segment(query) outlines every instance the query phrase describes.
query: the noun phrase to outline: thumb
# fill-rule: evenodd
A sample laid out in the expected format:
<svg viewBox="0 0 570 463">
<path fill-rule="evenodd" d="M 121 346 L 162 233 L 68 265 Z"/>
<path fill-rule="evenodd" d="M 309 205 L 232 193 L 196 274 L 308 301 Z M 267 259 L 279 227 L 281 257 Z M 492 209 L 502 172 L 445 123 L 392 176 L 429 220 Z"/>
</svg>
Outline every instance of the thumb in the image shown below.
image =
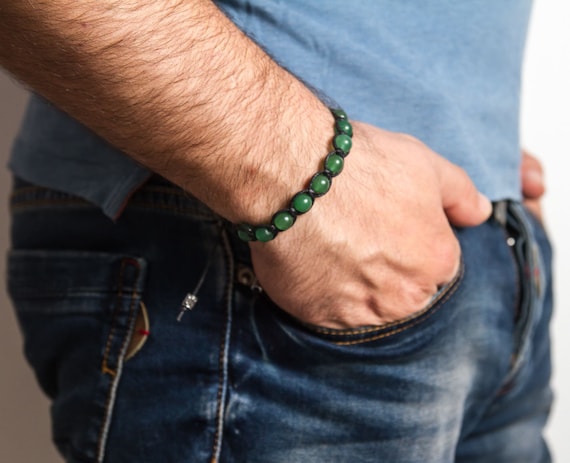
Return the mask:
<svg viewBox="0 0 570 463">
<path fill-rule="evenodd" d="M 438 169 L 440 181 L 442 201 L 442 205 L 449 221 L 454 225 L 459 226 L 475 226 L 480 224 L 487 220 L 492 212 L 492 206 L 488 198 L 478 191 L 471 179 L 463 169 L 443 158 L 439 158 Z"/>
</svg>

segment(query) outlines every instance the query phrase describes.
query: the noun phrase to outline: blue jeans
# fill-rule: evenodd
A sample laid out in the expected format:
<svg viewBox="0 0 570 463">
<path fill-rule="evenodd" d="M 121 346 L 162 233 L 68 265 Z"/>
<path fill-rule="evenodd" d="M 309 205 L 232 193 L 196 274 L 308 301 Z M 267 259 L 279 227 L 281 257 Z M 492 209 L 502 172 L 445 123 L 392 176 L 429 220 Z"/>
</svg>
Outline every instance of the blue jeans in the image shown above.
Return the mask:
<svg viewBox="0 0 570 463">
<path fill-rule="evenodd" d="M 461 272 L 427 308 L 395 324 L 351 330 L 332 330 L 303 324 L 274 305 L 257 285 L 246 245 L 233 237 L 225 222 L 196 200 L 162 179 L 154 178 L 132 197 L 122 216 L 115 223 L 82 199 L 17 181 L 12 200 L 12 250 L 9 256 L 8 286 L 25 338 L 25 352 L 43 390 L 52 399 L 53 439 L 68 462 L 201 462 L 294 463 L 298 462 L 481 463 L 545 463 L 551 461 L 541 433 L 552 403 L 548 325 L 551 314 L 551 249 L 542 227 L 518 202 L 496 203 L 494 216 L 480 227 L 456 230 L 464 254 Z M 181 301 L 198 286 L 198 303 L 177 322 Z"/>
</svg>

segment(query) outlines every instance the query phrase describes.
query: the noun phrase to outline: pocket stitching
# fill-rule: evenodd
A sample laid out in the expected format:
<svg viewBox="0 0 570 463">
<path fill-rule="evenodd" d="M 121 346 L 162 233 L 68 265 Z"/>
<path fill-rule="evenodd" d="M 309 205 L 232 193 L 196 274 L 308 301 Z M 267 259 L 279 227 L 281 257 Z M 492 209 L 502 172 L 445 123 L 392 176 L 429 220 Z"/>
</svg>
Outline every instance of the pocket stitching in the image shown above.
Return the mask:
<svg viewBox="0 0 570 463">
<path fill-rule="evenodd" d="M 117 306 L 113 315 L 113 324 L 111 328 L 103 356 L 103 362 L 101 365 L 101 371 L 115 377 L 117 374 L 117 370 L 109 367 L 107 362 L 109 358 L 109 354 L 111 350 L 111 345 L 115 337 L 115 332 L 117 329 L 117 315 L 120 309 L 121 303 L 121 299 L 123 295 L 123 277 L 127 264 L 131 265 L 137 269 L 137 272 L 135 276 L 135 281 L 140 277 L 140 267 L 137 261 L 133 259 L 126 258 L 121 261 L 121 269 L 119 272 L 119 284 L 117 290 Z M 131 293 L 131 298 L 129 310 L 129 317 L 127 322 L 127 326 L 131 326 L 134 312 L 134 302 L 138 295 L 136 290 L 133 286 L 133 290 Z M 123 341 L 119 352 L 123 352 L 125 347 L 128 336 Z"/>
<path fill-rule="evenodd" d="M 445 303 L 450 296 L 457 290 L 459 281 L 463 278 L 464 270 L 464 263 L 462 259 L 459 271 L 449 284 L 446 291 L 442 292 L 423 309 L 403 319 L 388 323 L 380 326 L 343 330 L 337 330 L 323 327 L 313 326 L 304 323 L 311 331 L 330 336 L 345 336 L 366 334 L 392 328 L 401 325 L 406 324 L 415 319 L 420 318 L 433 308 L 435 305 Z M 406 327 L 401 328 L 405 329 Z"/>
<path fill-rule="evenodd" d="M 424 310 L 415 316 L 412 324 L 406 325 L 394 330 L 371 337 L 350 341 L 333 341 L 334 344 L 339 345 L 355 345 L 373 341 L 392 336 L 412 328 L 417 325 L 423 322 L 432 315 L 438 312 L 444 305 L 460 287 L 459 282 L 463 277 L 464 273 L 463 264 L 462 264 L 460 273 L 456 279 L 451 283 L 450 290 L 444 293 L 444 298 L 438 298 Z M 439 303 L 434 310 L 430 311 L 438 301 Z M 403 321 L 399 323 L 406 323 Z"/>
<path fill-rule="evenodd" d="M 110 387 L 108 391 L 105 407 L 105 412 L 99 433 L 97 444 L 97 461 L 102 462 L 104 457 L 106 442 L 106 438 L 108 434 L 117 384 L 120 375 L 121 367 L 120 361 L 117 369 L 112 369 L 108 367 L 107 362 L 111 347 L 112 342 L 114 338 L 117 324 L 117 317 L 122 296 L 124 271 L 127 264 L 133 265 L 136 269 L 135 282 L 140 276 L 141 269 L 138 262 L 134 259 L 128 258 L 123 258 L 121 264 L 121 268 L 119 274 L 119 283 L 117 291 L 117 304 L 113 316 L 113 324 L 106 345 L 101 369 L 103 374 L 109 374 L 113 379 Z M 130 298 L 129 315 L 127 324 L 132 335 L 133 322 L 138 293 L 134 284 Z M 130 339 L 130 335 L 126 335 L 119 351 L 120 355 L 122 356 Z"/>
</svg>

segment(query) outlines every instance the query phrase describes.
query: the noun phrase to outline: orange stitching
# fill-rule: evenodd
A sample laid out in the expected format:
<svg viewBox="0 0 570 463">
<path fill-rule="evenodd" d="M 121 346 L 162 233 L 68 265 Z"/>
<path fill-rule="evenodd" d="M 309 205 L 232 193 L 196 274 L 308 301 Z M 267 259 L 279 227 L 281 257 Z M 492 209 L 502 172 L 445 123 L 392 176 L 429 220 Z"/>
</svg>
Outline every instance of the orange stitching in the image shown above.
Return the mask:
<svg viewBox="0 0 570 463">
<path fill-rule="evenodd" d="M 139 192 L 152 191 L 163 193 L 173 194 L 191 199 L 197 199 L 189 193 L 188 193 L 181 188 L 176 186 L 165 186 L 147 185 L 142 188 Z"/>
<path fill-rule="evenodd" d="M 141 306 L 138 304 L 135 305 L 136 298 L 138 293 L 137 292 L 136 284 L 134 284 L 133 289 L 131 293 L 131 299 L 129 309 L 129 316 L 127 321 L 127 325 L 130 330 L 133 319 L 136 311 L 136 307 Z M 137 269 L 137 273 L 135 278 L 135 282 L 137 280 L 140 272 L 140 268 L 139 264 L 136 260 L 132 259 L 124 259 L 126 260 Z M 129 336 L 126 336 L 124 339 L 119 352 L 124 352 L 127 342 L 130 341 Z"/>
<path fill-rule="evenodd" d="M 104 363 L 102 366 L 102 372 L 110 375 L 114 377 L 116 376 L 116 371 L 113 370 L 107 367 L 105 360 Z"/>
<path fill-rule="evenodd" d="M 121 265 L 119 277 L 119 283 L 117 292 L 116 305 L 113 315 L 113 322 L 109 336 L 106 345 L 103 358 L 102 367 L 102 372 L 111 374 L 112 376 L 116 376 L 116 371 L 109 368 L 107 362 L 116 326 L 116 319 L 119 309 L 121 302 L 122 295 L 123 279 L 126 261 L 126 259 L 121 260 Z"/>
<path fill-rule="evenodd" d="M 200 206 L 189 207 L 153 204 L 145 201 L 130 200 L 129 206 L 140 208 L 146 208 L 150 210 L 166 210 L 180 213 L 180 215 L 191 215 L 195 217 L 197 216 L 213 220 L 217 219 L 218 217 L 215 213 L 207 211 L 200 211 Z M 53 205 L 80 205 L 86 207 L 97 207 L 93 204 L 80 198 L 71 198 L 69 199 L 43 199 L 23 201 L 19 201 L 15 204 L 11 204 L 11 210 L 16 211 L 31 207 L 37 206 L 39 207 Z"/>
<path fill-rule="evenodd" d="M 136 194 L 140 193 L 144 193 L 146 191 L 154 191 L 156 192 L 173 194 L 191 199 L 197 199 L 192 195 L 184 191 L 184 190 L 179 187 L 173 186 L 172 187 L 166 186 L 157 186 L 145 185 L 144 187 L 136 192 Z M 49 192 L 54 192 L 58 194 L 68 195 L 73 196 L 68 193 L 61 191 L 52 190 L 48 188 L 37 186 L 31 186 L 27 187 L 21 187 L 15 190 L 10 194 L 10 198 L 14 198 L 18 196 L 25 195 L 34 192 L 42 191 Z"/>
<path fill-rule="evenodd" d="M 440 305 L 436 309 L 429 313 L 424 317 L 418 316 L 416 320 L 411 324 L 390 332 L 381 334 L 377 336 L 370 338 L 362 339 L 351 341 L 345 341 L 333 342 L 337 345 L 353 345 L 365 343 L 373 341 L 395 335 L 401 332 L 408 330 L 422 322 L 440 310 L 443 306 L 459 288 L 459 285 L 455 285 L 451 290 L 446 293 L 446 297 L 442 300 Z M 462 270 L 461 274 L 462 276 L 464 272 Z"/>
<path fill-rule="evenodd" d="M 212 219 L 217 219 L 218 216 L 215 213 L 207 211 L 199 211 L 200 206 L 196 205 L 195 207 L 185 207 L 181 206 L 163 205 L 152 204 L 146 201 L 138 200 L 133 200 L 129 202 L 129 206 L 142 208 L 155 209 L 161 209 L 168 210 L 177 211 L 188 214 L 194 212 L 194 215 L 201 215 L 207 218 Z"/>
<path fill-rule="evenodd" d="M 352 330 L 336 330 L 323 327 L 313 326 L 309 327 L 312 331 L 331 336 L 340 336 L 364 334 L 377 331 L 382 330 L 403 324 L 405 324 L 414 319 L 420 317 L 428 311 L 450 292 L 463 276 L 464 270 L 464 264 L 462 260 L 459 271 L 452 281 L 450 283 L 446 291 L 439 294 L 437 298 L 433 300 L 430 304 L 419 312 L 413 314 L 405 319 L 392 322 L 379 326 L 364 328 L 360 328 Z"/>
<path fill-rule="evenodd" d="M 96 207 L 92 204 L 87 201 L 80 198 L 69 198 L 63 199 L 39 199 L 35 200 L 19 201 L 11 206 L 13 210 L 15 209 L 38 205 L 55 204 L 82 204 L 86 206 Z"/>
<path fill-rule="evenodd" d="M 149 185 L 145 185 L 136 193 L 151 190 L 161 192 L 173 192 L 176 194 L 190 197 L 195 198 L 189 193 L 185 192 L 182 188 L 177 186 L 173 184 L 172 186 Z M 12 192 L 10 196 L 14 196 L 24 194 L 31 192 L 40 191 L 55 191 L 48 188 L 40 186 L 28 186 L 24 187 L 20 187 L 16 189 Z M 62 192 L 57 193 L 67 194 L 68 193 Z"/>
<path fill-rule="evenodd" d="M 76 197 L 45 199 L 17 200 L 17 196 L 21 196 L 27 193 L 37 191 L 52 191 L 43 187 L 31 186 L 33 187 L 23 187 L 11 193 L 10 197 L 11 209 L 16 210 L 34 206 L 57 205 L 75 205 L 80 204 L 92 207 L 96 207 L 94 204 L 82 198 Z M 130 205 L 152 209 L 159 209 L 179 212 L 182 214 L 188 214 L 201 215 L 207 218 L 219 218 L 216 214 L 201 203 L 196 204 L 192 207 L 161 205 L 153 204 L 141 199 L 137 199 L 136 194 L 128 204 Z M 146 186 L 137 193 L 151 192 L 155 192 L 171 194 L 186 199 L 199 201 L 195 197 L 181 189 L 176 187 Z M 58 193 L 66 195 L 63 191 Z"/>
<path fill-rule="evenodd" d="M 27 187 L 21 187 L 15 190 L 10 194 L 10 198 L 12 198 L 18 195 L 26 194 L 26 193 L 34 191 L 43 190 L 47 190 L 46 188 L 37 186 L 31 186 Z"/>
<path fill-rule="evenodd" d="M 137 268 L 137 273 L 135 276 L 135 284 L 133 284 L 133 291 L 131 295 L 131 300 L 129 310 L 129 316 L 128 327 L 132 323 L 134 303 L 137 294 L 136 287 L 136 282 L 138 279 L 140 271 L 140 267 L 137 262 L 132 259 L 122 259 L 121 264 L 119 288 L 117 294 L 117 306 L 114 311 L 113 326 L 107 342 L 102 369 L 103 373 L 110 373 L 115 379 L 117 372 L 108 368 L 107 363 L 107 357 L 109 353 L 111 341 L 114 336 L 114 332 L 116 325 L 116 316 L 121 303 L 124 270 L 127 262 L 132 264 Z M 105 405 L 105 414 L 104 414 L 97 442 L 98 457 L 99 459 L 105 433 L 106 424 L 108 420 L 110 411 L 109 407 L 112 399 L 113 391 L 113 386 L 111 386 L 108 391 L 107 398 Z M 121 348 L 121 352 L 124 350 L 126 339 L 125 339 Z"/>
</svg>

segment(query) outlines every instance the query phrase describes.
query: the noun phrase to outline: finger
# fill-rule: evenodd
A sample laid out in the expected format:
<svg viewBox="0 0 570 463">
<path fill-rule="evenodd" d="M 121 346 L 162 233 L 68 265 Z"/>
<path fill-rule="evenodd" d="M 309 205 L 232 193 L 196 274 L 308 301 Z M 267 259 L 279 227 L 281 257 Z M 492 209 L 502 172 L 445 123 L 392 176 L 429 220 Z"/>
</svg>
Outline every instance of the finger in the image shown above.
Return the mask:
<svg viewBox="0 0 570 463">
<path fill-rule="evenodd" d="M 539 221 L 539 222 L 543 223 L 543 219 L 541 202 L 539 200 L 535 199 L 524 199 L 523 203 L 530 211 Z"/>
<path fill-rule="evenodd" d="M 456 165 L 440 157 L 440 163 L 438 163 L 438 171 L 440 176 L 440 180 L 442 199 L 442 204 L 449 221 L 456 226 L 475 226 L 480 224 L 487 220 L 492 212 L 492 206 L 488 198 L 481 194 L 465 171 Z"/>
<path fill-rule="evenodd" d="M 522 151 L 521 174 L 522 193 L 525 198 L 539 199 L 545 192 L 543 169 L 541 164 L 538 159 L 531 155 L 527 151 Z"/>
</svg>

